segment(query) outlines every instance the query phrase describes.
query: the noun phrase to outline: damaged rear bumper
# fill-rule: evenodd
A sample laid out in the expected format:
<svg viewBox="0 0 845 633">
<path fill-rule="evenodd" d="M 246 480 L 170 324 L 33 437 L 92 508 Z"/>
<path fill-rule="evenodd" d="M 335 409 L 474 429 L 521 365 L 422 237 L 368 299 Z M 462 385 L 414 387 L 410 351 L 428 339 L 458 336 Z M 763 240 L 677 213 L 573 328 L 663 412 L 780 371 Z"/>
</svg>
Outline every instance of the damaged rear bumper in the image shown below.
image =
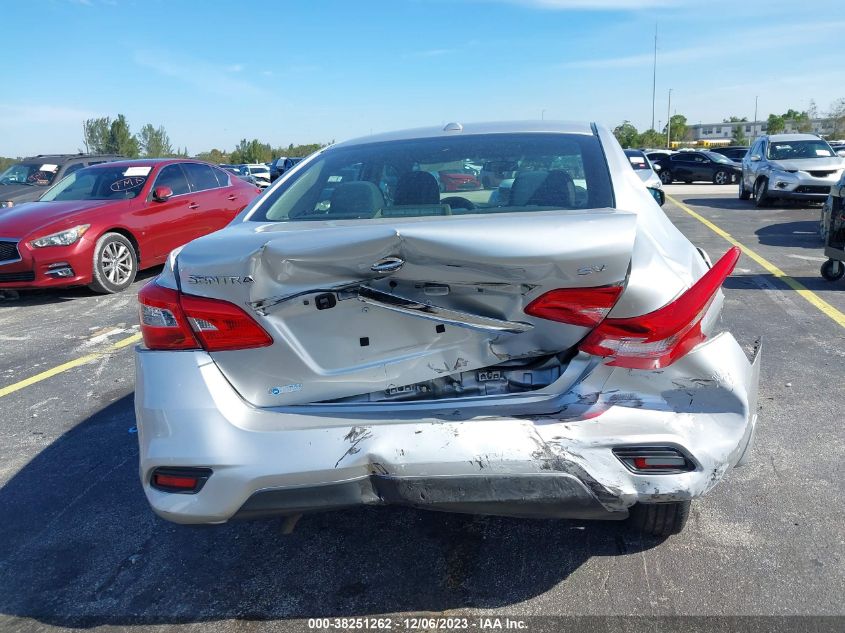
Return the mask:
<svg viewBox="0 0 845 633">
<path fill-rule="evenodd" d="M 541 393 L 499 400 L 494 406 L 453 400 L 419 406 L 357 407 L 353 405 L 304 406 L 278 410 L 257 408 L 243 402 L 208 355 L 198 351 L 174 352 L 136 350 L 136 411 L 139 432 L 141 481 L 151 506 L 161 517 L 180 523 L 219 523 L 234 519 L 344 508 L 364 504 L 399 504 L 435 510 L 528 517 L 625 519 L 632 504 L 686 500 L 705 494 L 730 469 L 749 457 L 756 421 L 759 349 L 750 363 L 736 341 L 726 332 L 705 342 L 669 368 L 654 371 L 613 368 L 587 356 L 574 359 L 566 375 Z M 674 474 L 634 473 L 613 454 L 614 447 L 669 446 L 683 451 L 695 464 L 695 470 Z M 173 494 L 150 487 L 152 473 L 159 467 L 209 467 L 213 473 L 197 494 Z"/>
</svg>

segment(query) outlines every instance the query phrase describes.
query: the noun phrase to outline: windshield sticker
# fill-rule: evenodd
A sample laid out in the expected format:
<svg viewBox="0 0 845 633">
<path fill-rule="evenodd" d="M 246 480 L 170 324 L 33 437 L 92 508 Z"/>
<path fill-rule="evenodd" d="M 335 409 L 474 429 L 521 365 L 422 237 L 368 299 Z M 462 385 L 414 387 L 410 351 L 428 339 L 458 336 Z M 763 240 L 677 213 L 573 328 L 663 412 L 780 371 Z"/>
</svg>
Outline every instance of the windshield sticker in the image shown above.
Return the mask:
<svg viewBox="0 0 845 633">
<path fill-rule="evenodd" d="M 114 182 L 110 185 L 110 189 L 115 192 L 121 192 L 141 187 L 146 181 L 146 177 L 136 176 L 122 178 Z"/>
<path fill-rule="evenodd" d="M 827 157 L 831 156 L 831 154 L 828 150 L 824 149 L 816 149 L 815 152 L 817 156 Z"/>
<path fill-rule="evenodd" d="M 632 164 L 644 164 L 645 162 L 644 158 L 639 156 L 630 156 L 629 159 Z"/>
<path fill-rule="evenodd" d="M 42 164 L 40 167 L 39 171 L 50 172 L 56 172 L 58 169 L 58 165 L 52 164 Z"/>
<path fill-rule="evenodd" d="M 148 166 L 136 166 L 127 168 L 122 174 L 127 177 L 138 176 L 148 176 L 152 168 Z"/>
<path fill-rule="evenodd" d="M 333 175 L 328 178 L 327 182 L 333 183 L 342 181 L 342 176 L 337 175 Z"/>
</svg>

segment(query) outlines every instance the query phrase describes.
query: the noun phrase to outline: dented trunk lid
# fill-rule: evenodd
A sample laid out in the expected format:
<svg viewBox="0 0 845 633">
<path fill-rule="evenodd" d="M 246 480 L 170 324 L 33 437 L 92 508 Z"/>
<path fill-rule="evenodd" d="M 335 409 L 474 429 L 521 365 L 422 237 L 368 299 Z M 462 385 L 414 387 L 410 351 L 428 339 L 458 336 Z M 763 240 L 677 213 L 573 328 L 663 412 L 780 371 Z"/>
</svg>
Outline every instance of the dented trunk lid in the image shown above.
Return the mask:
<svg viewBox="0 0 845 633">
<path fill-rule="evenodd" d="M 257 407 L 270 407 L 329 401 L 404 386 L 529 358 L 542 357 L 572 349 L 590 329 L 532 317 L 523 311 L 532 300 L 550 290 L 625 284 L 636 232 L 637 214 L 611 209 L 355 221 L 259 224 L 247 222 L 189 243 L 177 257 L 176 273 L 181 292 L 222 299 L 243 307 L 275 340 L 271 347 L 212 353 L 212 358 L 242 397 Z"/>
</svg>

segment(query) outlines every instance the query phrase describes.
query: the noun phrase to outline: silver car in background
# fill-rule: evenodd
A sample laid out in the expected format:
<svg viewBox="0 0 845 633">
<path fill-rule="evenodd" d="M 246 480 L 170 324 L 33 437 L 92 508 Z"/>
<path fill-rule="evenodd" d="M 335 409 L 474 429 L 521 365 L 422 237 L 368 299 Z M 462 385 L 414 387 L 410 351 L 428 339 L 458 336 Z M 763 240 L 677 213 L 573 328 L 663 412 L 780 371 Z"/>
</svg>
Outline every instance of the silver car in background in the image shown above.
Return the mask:
<svg viewBox="0 0 845 633">
<path fill-rule="evenodd" d="M 367 137 L 322 149 L 276 183 L 228 227 L 173 252 L 160 276 L 139 293 L 144 344 L 136 349 L 136 395 L 141 483 L 155 513 L 178 523 L 209 523 L 374 504 L 400 504 L 433 510 L 514 516 L 624 520 L 650 535 L 666 536 L 682 529 L 692 500 L 706 493 L 731 469 L 748 459 L 756 426 L 759 349 L 750 361 L 731 333 L 718 331 L 723 284 L 740 254 L 733 248 L 713 264 L 674 227 L 641 183 L 615 138 L 603 126 L 542 122 L 448 126 Z M 476 191 L 440 192 L 432 172 L 507 160 L 516 166 L 512 185 L 503 191 L 497 182 Z"/>
<path fill-rule="evenodd" d="M 845 168 L 845 158 L 839 157 L 825 140 L 813 134 L 778 134 L 763 136 L 757 139 L 743 159 L 738 195 L 741 200 L 748 200 L 753 196 L 756 206 L 762 207 L 777 199 L 789 199 L 810 202 L 824 202 Z"/>
<path fill-rule="evenodd" d="M 662 190 L 663 184 L 657 172 L 657 168 L 652 163 L 643 151 L 634 149 L 623 150 L 629 161 L 632 168 L 655 199 L 662 206 L 665 202 L 665 195 Z"/>
</svg>

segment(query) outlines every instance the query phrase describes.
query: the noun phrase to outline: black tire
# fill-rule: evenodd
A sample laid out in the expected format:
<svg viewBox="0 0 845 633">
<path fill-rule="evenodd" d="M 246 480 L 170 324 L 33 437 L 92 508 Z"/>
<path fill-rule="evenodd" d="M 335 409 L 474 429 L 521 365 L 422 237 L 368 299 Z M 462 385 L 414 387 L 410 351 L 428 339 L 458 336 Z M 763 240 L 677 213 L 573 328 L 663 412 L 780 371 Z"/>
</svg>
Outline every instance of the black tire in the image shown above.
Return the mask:
<svg viewBox="0 0 845 633">
<path fill-rule="evenodd" d="M 92 281 L 89 288 L 95 292 L 106 294 L 118 293 L 126 289 L 135 279 L 138 269 L 137 255 L 131 242 L 123 235 L 116 233 L 106 233 L 99 238 L 94 249 L 94 256 Z"/>
<path fill-rule="evenodd" d="M 771 200 L 768 194 L 768 181 L 764 178 L 760 178 L 755 182 L 754 189 L 754 202 L 756 207 L 761 208 L 768 206 Z"/>
<path fill-rule="evenodd" d="M 683 529 L 688 519 L 691 505 L 690 501 L 650 504 L 636 504 L 629 511 L 628 523 L 630 527 L 641 534 L 656 537 L 666 537 L 680 533 Z"/>
<path fill-rule="evenodd" d="M 663 184 L 672 184 L 673 180 L 673 176 L 669 170 L 664 168 L 665 169 L 661 170 L 659 175 L 660 179 Z"/>
<path fill-rule="evenodd" d="M 721 185 L 730 184 L 731 178 L 730 174 L 726 171 L 720 169 L 715 172 L 713 176 L 713 184 Z"/>
<path fill-rule="evenodd" d="M 742 176 L 740 176 L 739 181 L 739 189 L 738 196 L 740 200 L 749 200 L 751 196 L 751 192 L 746 190 L 744 184 L 744 180 Z"/>
<path fill-rule="evenodd" d="M 838 260 L 829 259 L 823 263 L 820 270 L 822 277 L 827 281 L 833 282 L 838 280 L 845 276 L 845 263 Z"/>
</svg>

